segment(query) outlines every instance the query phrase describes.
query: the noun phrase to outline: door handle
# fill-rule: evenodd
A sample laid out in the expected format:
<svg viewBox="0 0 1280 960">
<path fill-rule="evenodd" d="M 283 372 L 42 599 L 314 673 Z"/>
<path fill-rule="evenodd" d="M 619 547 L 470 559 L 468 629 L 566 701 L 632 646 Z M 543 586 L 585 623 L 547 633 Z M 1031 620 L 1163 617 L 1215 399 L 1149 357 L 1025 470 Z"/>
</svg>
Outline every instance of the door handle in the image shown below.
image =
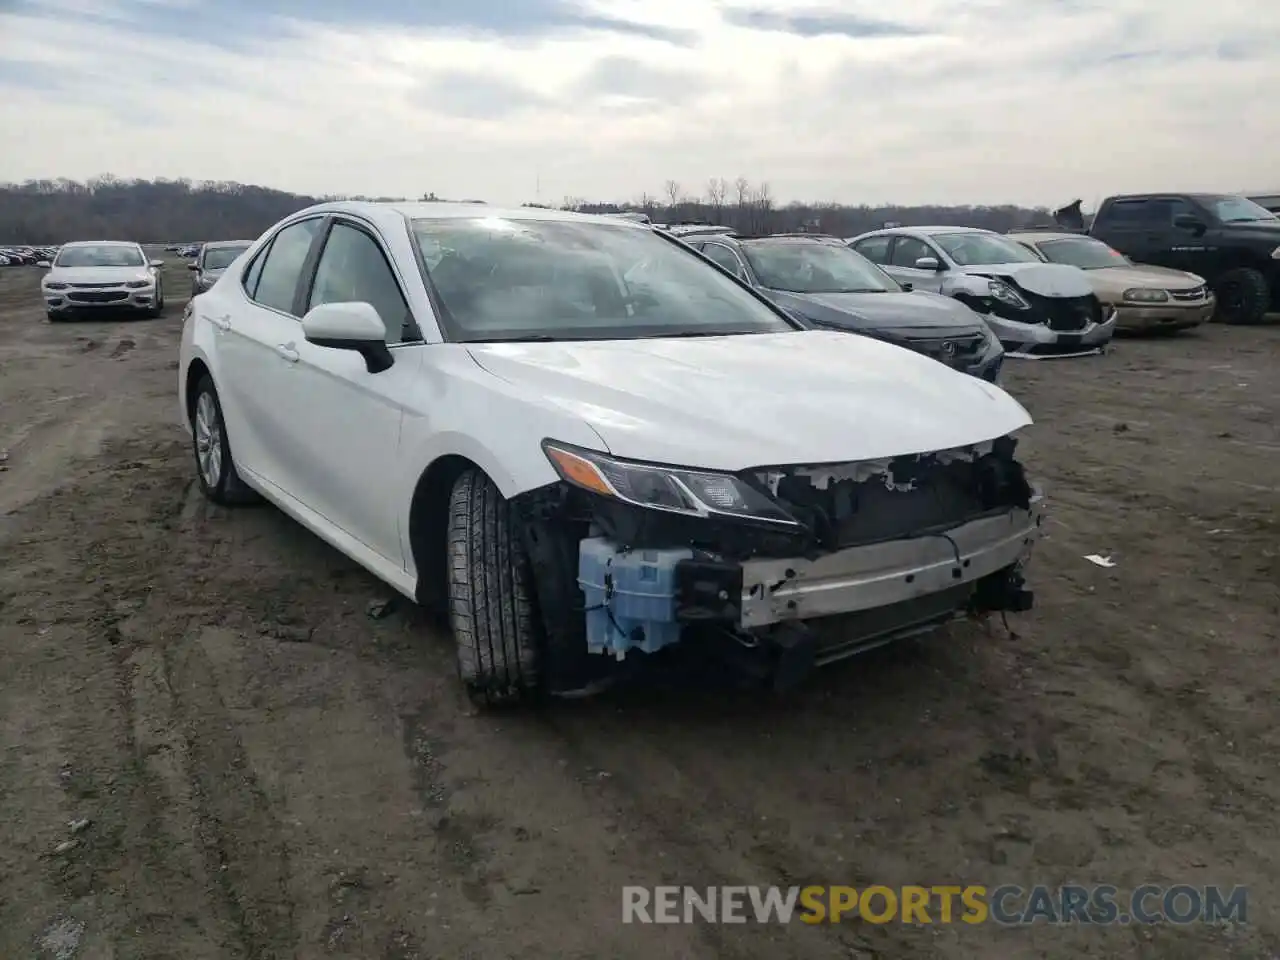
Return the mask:
<svg viewBox="0 0 1280 960">
<path fill-rule="evenodd" d="M 209 320 L 215 327 L 222 331 L 229 331 L 231 328 L 230 313 L 219 317 L 210 317 Z"/>
<path fill-rule="evenodd" d="M 280 344 L 275 347 L 275 352 L 283 359 L 291 363 L 295 363 L 299 361 L 300 356 L 292 344 Z"/>
</svg>

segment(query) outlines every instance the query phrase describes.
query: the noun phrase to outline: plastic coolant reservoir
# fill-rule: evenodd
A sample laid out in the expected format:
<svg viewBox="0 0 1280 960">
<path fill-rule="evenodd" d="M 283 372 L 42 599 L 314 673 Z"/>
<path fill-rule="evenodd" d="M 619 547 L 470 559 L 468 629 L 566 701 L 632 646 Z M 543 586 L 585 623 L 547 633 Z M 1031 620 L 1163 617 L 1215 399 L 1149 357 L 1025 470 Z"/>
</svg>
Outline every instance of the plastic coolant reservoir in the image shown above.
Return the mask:
<svg viewBox="0 0 1280 960">
<path fill-rule="evenodd" d="M 606 539 L 597 537 L 583 540 L 580 545 L 578 582 L 584 594 L 587 642 L 589 652 L 611 654 L 621 661 L 632 648 L 651 653 L 679 640 L 681 626 L 676 620 L 675 575 L 678 562 L 693 557 L 690 549 L 638 550 L 621 551 Z"/>
</svg>

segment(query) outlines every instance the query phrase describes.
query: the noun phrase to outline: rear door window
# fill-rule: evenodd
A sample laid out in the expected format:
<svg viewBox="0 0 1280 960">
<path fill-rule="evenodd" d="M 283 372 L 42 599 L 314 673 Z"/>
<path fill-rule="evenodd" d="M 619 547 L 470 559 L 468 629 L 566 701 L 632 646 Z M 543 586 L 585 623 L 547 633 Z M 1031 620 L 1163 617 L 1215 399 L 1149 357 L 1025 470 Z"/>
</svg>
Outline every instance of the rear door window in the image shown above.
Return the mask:
<svg viewBox="0 0 1280 960">
<path fill-rule="evenodd" d="M 265 256 L 252 295 L 254 300 L 264 306 L 293 315 L 295 297 L 305 264 L 321 222 L 317 217 L 289 225 L 276 234 Z"/>
</svg>

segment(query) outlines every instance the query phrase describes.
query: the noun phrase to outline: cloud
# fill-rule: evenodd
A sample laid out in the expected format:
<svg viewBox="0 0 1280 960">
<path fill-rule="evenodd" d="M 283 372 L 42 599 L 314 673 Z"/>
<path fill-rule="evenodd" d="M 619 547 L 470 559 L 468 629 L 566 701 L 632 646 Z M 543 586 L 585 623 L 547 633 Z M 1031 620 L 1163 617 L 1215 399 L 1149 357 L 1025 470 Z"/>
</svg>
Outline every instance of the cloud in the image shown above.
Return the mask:
<svg viewBox="0 0 1280 960">
<path fill-rule="evenodd" d="M 705 88 L 707 80 L 702 74 L 691 70 L 673 70 L 651 65 L 637 58 L 617 55 L 603 57 L 594 64 L 581 80 L 580 87 L 588 95 L 616 96 L 633 100 L 677 103 L 698 95 Z"/>
<path fill-rule="evenodd" d="M 696 193 L 710 176 L 769 181 L 775 197 L 869 202 L 1059 203 L 1074 197 L 1144 189 L 1231 190 L 1272 180 L 1280 117 L 1263 94 L 1280 80 L 1280 6 L 1248 0 L 1215 0 L 1213 18 L 1186 0 L 1018 0 L 914 0 L 889 7 L 867 0 L 377 0 L 200 0 L 0 0 L 0 123 L 8 148 L 0 152 L 0 179 L 116 174 L 243 180 L 311 193 L 479 196 L 496 203 L 575 196 L 628 199 L 675 179 Z"/>
<path fill-rule="evenodd" d="M 759 9 L 731 10 L 727 17 L 730 23 L 751 29 L 792 34 L 802 37 L 840 36 L 865 39 L 884 37 L 916 36 L 923 32 L 918 28 L 905 24 L 838 13 L 810 12 L 784 13 Z"/>
</svg>

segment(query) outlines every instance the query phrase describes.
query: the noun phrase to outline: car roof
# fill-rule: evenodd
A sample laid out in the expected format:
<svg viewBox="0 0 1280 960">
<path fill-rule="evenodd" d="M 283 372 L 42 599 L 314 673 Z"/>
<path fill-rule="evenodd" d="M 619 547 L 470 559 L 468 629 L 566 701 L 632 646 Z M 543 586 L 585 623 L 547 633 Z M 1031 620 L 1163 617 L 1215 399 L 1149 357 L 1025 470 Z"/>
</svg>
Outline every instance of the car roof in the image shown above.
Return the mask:
<svg viewBox="0 0 1280 960">
<path fill-rule="evenodd" d="M 987 229 L 962 226 L 934 225 L 881 228 L 866 232 L 850 239 L 861 239 L 865 237 L 897 235 L 908 235 L 929 236 L 954 233 L 967 233 L 992 235 L 1001 236 L 998 232 Z"/>
<path fill-rule="evenodd" d="M 140 246 L 138 243 L 129 241 L 105 240 L 84 240 L 67 242 L 62 245 L 63 249 L 70 247 L 89 246 L 124 247 L 135 248 Z"/>
<path fill-rule="evenodd" d="M 622 229 L 651 230 L 650 225 L 603 214 L 589 214 L 535 207 L 499 208 L 468 203 L 420 201 L 330 201 L 311 206 L 293 216 L 330 213 L 346 213 L 362 217 L 391 229 L 396 221 L 406 219 L 494 219 L 528 221 L 579 222 L 600 224 Z"/>
<path fill-rule="evenodd" d="M 1020 230 L 1015 233 L 1006 235 L 1015 240 L 1030 240 L 1034 242 L 1067 239 L 1081 239 L 1099 242 L 1096 238 L 1084 234 L 1067 231 L 1060 231 L 1046 230 L 1042 231 L 1026 230 Z"/>
</svg>

